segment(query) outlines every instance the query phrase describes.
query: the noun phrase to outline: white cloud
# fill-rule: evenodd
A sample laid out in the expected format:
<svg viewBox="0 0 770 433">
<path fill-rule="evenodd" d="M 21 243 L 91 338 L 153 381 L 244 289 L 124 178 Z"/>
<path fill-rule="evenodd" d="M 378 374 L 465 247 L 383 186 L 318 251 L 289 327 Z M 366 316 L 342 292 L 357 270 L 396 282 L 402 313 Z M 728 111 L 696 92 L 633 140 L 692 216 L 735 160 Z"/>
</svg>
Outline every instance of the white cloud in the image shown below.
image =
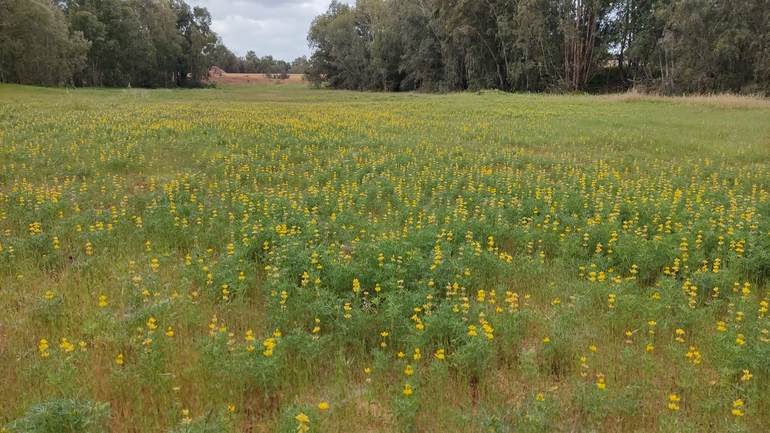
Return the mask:
<svg viewBox="0 0 770 433">
<path fill-rule="evenodd" d="M 223 40 L 224 44 L 237 55 L 244 56 L 248 50 L 254 50 L 258 56 L 271 55 L 276 59 L 291 61 L 300 56 L 310 54 L 306 39 L 308 30 L 313 19 L 327 10 L 331 0 L 186 0 L 189 5 L 206 7 L 212 16 L 212 27 Z M 349 0 L 348 3 L 354 3 L 354 0 Z"/>
</svg>

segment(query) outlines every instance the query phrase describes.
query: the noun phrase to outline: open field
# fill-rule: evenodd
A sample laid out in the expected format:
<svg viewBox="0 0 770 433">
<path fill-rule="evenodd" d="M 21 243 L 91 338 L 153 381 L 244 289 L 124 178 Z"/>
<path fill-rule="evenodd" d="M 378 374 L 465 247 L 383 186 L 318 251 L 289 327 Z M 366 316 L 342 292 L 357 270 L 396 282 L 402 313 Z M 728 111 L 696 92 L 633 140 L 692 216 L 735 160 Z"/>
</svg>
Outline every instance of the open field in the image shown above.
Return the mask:
<svg viewBox="0 0 770 433">
<path fill-rule="evenodd" d="M 218 68 L 216 68 L 211 70 L 207 81 L 212 83 L 221 84 L 295 84 L 303 82 L 303 74 L 288 74 L 288 78 L 284 79 L 276 78 L 267 78 L 267 75 L 262 73 L 227 73 Z"/>
<path fill-rule="evenodd" d="M 305 85 L 227 86 L 199 91 L 24 88 L 0 85 L 0 431 L 48 432 L 73 431 L 153 432 L 392 431 L 447 432 L 764 432 L 770 424 L 770 142 L 770 106 L 762 100 L 737 98 L 674 99 L 626 97 L 512 95 L 494 92 L 442 95 L 350 93 L 308 89 Z"/>
</svg>

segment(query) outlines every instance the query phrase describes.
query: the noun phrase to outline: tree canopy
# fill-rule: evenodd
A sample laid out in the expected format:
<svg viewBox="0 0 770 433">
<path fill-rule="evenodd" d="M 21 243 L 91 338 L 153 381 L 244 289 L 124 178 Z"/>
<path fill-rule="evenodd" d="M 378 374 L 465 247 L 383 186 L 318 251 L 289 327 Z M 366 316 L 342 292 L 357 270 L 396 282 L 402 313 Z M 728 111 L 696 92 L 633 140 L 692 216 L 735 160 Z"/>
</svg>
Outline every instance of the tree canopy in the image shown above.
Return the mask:
<svg viewBox="0 0 770 433">
<path fill-rule="evenodd" d="M 126 87 L 160 87 L 197 85 L 206 77 L 211 66 L 216 65 L 229 72 L 258 72 L 279 73 L 291 71 L 292 67 L 306 69 L 307 59 L 299 58 L 296 65 L 267 56 L 259 58 L 252 51 L 244 58 L 236 57 L 211 28 L 212 17 L 206 8 L 192 7 L 182 0 L 0 0 L 0 81 L 48 86 L 62 85 Z"/>
<path fill-rule="evenodd" d="M 308 42 L 313 50 L 308 67 L 308 76 L 312 82 L 342 89 L 401 90 L 423 89 L 448 91 L 491 88 L 509 91 L 592 90 L 608 86 L 615 90 L 633 87 L 643 87 L 669 93 L 716 92 L 770 93 L 770 0 L 358 0 L 354 6 L 333 0 L 326 13 L 314 19 L 308 34 Z"/>
<path fill-rule="evenodd" d="M 304 73 L 311 83 L 342 89 L 398 91 L 402 90 L 447 91 L 490 89 L 531 92 L 550 91 L 612 91 L 636 87 L 668 93 L 706 93 L 729 92 L 770 95 L 770 0 L 359 0 L 353 5 L 333 0 L 327 11 L 314 19 L 306 36 L 313 55 L 289 62 L 250 51 L 241 58 L 232 53 L 212 29 L 212 18 L 206 8 L 192 7 L 182 0 L 0 0 L 0 81 L 40 85 L 167 87 L 199 85 L 213 65 L 229 73 Z"/>
</svg>

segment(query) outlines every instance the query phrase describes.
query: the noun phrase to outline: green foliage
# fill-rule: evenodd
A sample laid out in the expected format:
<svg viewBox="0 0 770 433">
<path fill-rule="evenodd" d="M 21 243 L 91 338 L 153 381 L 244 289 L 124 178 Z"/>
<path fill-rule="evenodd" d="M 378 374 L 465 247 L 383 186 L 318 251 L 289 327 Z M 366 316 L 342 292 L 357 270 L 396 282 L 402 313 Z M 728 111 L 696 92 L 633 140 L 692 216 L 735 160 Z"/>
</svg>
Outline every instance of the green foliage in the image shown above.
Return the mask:
<svg viewBox="0 0 770 433">
<path fill-rule="evenodd" d="M 84 67 L 91 43 L 81 31 L 70 32 L 65 14 L 49 1 L 5 0 L 0 3 L 0 82 L 11 82 L 46 86 L 69 85 L 73 83 L 73 75 Z"/>
<path fill-rule="evenodd" d="M 275 431 L 278 433 L 314 432 L 319 430 L 315 427 L 318 423 L 317 409 L 303 404 L 292 404 L 282 408 L 281 413 L 282 415 L 278 427 Z"/>
<path fill-rule="evenodd" d="M 357 431 L 367 428 L 385 431 L 554 431 L 761 430 L 766 425 L 770 348 L 766 267 L 770 203 L 767 137 L 770 133 L 767 103 L 753 99 L 668 99 L 502 94 L 392 95 L 321 91 L 301 86 L 223 87 L 203 92 L 39 89 L 0 85 L 0 222 L 0 362 L 9 372 L 0 377 L 0 420 L 20 418 L 44 396 L 95 395 L 112 405 L 112 431 Z"/>
<path fill-rule="evenodd" d="M 109 431 L 110 408 L 109 403 L 97 403 L 86 400 L 64 399 L 53 399 L 38 404 L 30 408 L 28 412 L 21 418 L 14 421 L 3 430 L 12 433 L 105 433 Z"/>
<path fill-rule="evenodd" d="M 770 90 L 770 17 L 768 0 L 733 0 L 718 8 L 703 0 L 664 1 L 646 0 L 599 1 L 521 0 L 462 1 L 450 3 L 437 0 L 358 1 L 354 7 L 334 0 L 326 13 L 315 18 L 307 35 L 313 50 L 308 71 L 310 82 L 342 89 L 412 90 L 443 91 L 494 89 L 531 92 L 536 91 L 588 90 L 602 92 L 638 87 L 669 93 L 691 93 L 738 92 L 768 94 Z"/>
<path fill-rule="evenodd" d="M 78 0 L 70 0 L 58 2 L 7 0 L 0 4 L 0 81 L 49 86 L 65 85 L 70 86 L 167 87 L 172 86 L 201 87 L 211 65 L 228 52 L 211 28 L 211 16 L 205 8 L 188 6 L 183 0 L 108 0 L 97 2 Z"/>
</svg>

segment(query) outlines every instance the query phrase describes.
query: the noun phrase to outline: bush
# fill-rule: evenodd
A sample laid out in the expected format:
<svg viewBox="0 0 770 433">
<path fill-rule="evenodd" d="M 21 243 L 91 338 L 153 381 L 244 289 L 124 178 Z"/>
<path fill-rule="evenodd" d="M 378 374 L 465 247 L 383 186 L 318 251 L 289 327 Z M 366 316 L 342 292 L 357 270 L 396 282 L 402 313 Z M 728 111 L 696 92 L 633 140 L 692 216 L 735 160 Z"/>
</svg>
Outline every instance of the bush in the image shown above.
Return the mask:
<svg viewBox="0 0 770 433">
<path fill-rule="evenodd" d="M 109 403 L 100 403 L 87 400 L 61 399 L 56 399 L 36 404 L 22 418 L 18 419 L 9 425 L 6 430 L 10 433 L 84 433 L 109 432 L 110 409 Z"/>
</svg>

